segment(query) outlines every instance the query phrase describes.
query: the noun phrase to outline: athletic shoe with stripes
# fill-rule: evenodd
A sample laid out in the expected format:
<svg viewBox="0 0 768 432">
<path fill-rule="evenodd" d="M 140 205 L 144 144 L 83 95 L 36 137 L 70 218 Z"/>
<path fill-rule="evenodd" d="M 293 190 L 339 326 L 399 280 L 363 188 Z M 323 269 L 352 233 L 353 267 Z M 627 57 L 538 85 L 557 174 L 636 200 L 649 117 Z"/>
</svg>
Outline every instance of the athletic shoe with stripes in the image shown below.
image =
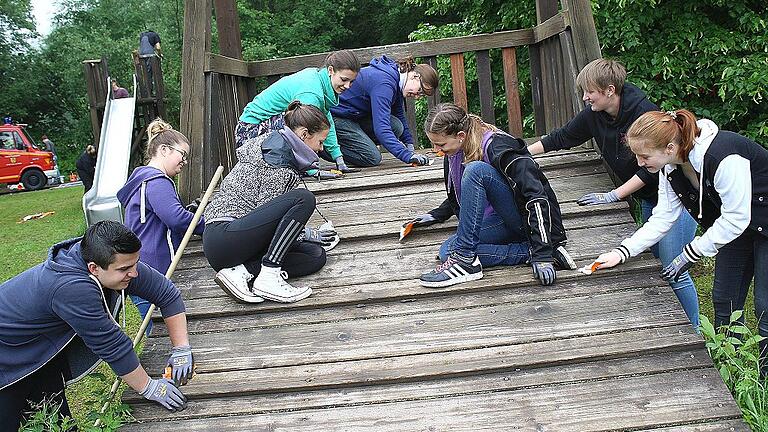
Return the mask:
<svg viewBox="0 0 768 432">
<path fill-rule="evenodd" d="M 226 293 L 238 301 L 248 303 L 259 303 L 264 301 L 264 299 L 253 294 L 248 286 L 248 282 L 254 277 L 248 271 L 242 264 L 235 267 L 227 268 L 220 270 L 216 275 L 214 280 L 222 289 Z"/>
<path fill-rule="evenodd" d="M 574 260 L 570 254 L 562 244 L 554 249 L 553 254 L 553 259 L 555 267 L 559 269 L 566 270 L 576 270 L 577 266 Z"/>
<path fill-rule="evenodd" d="M 443 264 L 440 265 L 433 271 L 421 275 L 420 282 L 422 286 L 434 288 L 446 287 L 461 283 L 483 278 L 482 266 L 478 257 L 474 258 L 471 264 L 466 263 L 450 255 Z"/>
</svg>

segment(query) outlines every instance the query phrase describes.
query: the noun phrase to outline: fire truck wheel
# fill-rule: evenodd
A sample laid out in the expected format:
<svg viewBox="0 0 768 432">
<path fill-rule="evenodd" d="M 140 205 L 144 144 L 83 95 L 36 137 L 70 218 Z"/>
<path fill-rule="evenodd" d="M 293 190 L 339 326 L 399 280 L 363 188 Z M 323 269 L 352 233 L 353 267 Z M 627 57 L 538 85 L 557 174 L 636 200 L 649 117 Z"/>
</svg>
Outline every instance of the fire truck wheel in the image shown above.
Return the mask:
<svg viewBox="0 0 768 432">
<path fill-rule="evenodd" d="M 43 188 L 46 184 L 47 180 L 45 174 L 41 171 L 34 169 L 27 171 L 22 175 L 21 180 L 25 190 L 38 190 Z"/>
</svg>

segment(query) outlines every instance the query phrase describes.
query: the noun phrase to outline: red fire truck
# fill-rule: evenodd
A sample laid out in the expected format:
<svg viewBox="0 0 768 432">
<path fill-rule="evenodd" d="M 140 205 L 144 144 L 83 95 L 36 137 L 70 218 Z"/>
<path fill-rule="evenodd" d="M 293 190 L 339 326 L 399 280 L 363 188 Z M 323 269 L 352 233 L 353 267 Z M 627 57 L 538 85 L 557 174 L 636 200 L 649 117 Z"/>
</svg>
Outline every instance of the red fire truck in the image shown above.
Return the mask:
<svg viewBox="0 0 768 432">
<path fill-rule="evenodd" d="M 12 184 L 21 183 L 26 190 L 37 190 L 51 184 L 59 183 L 59 171 L 52 152 L 40 150 L 26 133 L 23 124 L 14 124 L 7 119 L 4 124 L 0 125 L 0 183 Z"/>
</svg>

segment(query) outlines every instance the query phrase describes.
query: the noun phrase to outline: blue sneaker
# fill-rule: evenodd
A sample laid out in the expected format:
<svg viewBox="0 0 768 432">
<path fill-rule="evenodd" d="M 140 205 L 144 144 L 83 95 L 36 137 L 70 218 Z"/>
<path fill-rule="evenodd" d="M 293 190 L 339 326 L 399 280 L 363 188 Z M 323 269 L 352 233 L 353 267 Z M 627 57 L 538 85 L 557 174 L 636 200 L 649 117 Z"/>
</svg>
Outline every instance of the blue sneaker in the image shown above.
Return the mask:
<svg viewBox="0 0 768 432">
<path fill-rule="evenodd" d="M 451 286 L 456 284 L 480 279 L 483 277 L 482 266 L 478 257 L 474 257 L 471 265 L 456 258 L 451 255 L 441 264 L 434 270 L 420 276 L 420 285 L 433 288 L 446 287 Z"/>
</svg>

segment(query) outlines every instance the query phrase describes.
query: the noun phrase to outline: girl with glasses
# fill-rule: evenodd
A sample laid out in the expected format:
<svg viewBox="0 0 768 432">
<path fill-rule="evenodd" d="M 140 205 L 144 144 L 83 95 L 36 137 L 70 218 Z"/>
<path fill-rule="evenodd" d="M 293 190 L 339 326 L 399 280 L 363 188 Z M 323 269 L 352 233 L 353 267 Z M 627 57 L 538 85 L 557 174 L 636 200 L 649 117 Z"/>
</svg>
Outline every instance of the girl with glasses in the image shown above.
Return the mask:
<svg viewBox="0 0 768 432">
<path fill-rule="evenodd" d="M 428 64 L 416 64 L 410 59 L 398 62 L 384 56 L 370 60 L 370 65 L 361 69 L 353 86 L 340 97 L 339 105 L 331 109 L 336 128 L 336 132 L 344 159 L 352 165 L 363 167 L 378 166 L 381 162 L 381 153 L 375 143 L 380 144 L 401 161 L 407 164 L 426 165 L 429 161 L 427 156 L 415 153 L 414 138 L 408 126 L 405 114 L 405 98 L 414 98 L 426 95 L 430 95 L 439 90 L 438 73 Z"/>
<path fill-rule="evenodd" d="M 171 125 L 159 118 L 149 124 L 147 130 L 148 138 L 145 156 L 148 165 L 137 167 L 132 173 L 117 195 L 125 212 L 125 225 L 137 235 L 142 243 L 140 257 L 142 261 L 162 274 L 166 272 L 187 228 L 192 221 L 194 214 L 185 208 L 178 195 L 173 178 L 179 174 L 188 162 L 190 147 L 188 140 L 183 134 L 173 129 Z M 149 302 L 139 297 L 131 295 L 132 300 L 144 318 L 150 306 Z M 195 234 L 202 235 L 206 223 L 202 217 L 195 228 Z M 151 330 L 151 322 L 147 332 Z"/>
</svg>

